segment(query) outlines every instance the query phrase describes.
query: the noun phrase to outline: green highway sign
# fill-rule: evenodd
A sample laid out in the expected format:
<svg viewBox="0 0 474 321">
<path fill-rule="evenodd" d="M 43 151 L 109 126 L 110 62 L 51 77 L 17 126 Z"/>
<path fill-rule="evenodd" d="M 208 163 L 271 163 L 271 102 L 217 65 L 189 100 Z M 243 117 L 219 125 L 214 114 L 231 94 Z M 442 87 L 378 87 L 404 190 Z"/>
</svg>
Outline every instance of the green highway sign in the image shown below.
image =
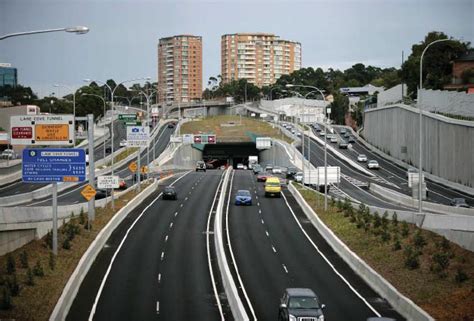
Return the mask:
<svg viewBox="0 0 474 321">
<path fill-rule="evenodd" d="M 142 125 L 141 121 L 126 121 L 124 122 L 126 126 L 140 126 Z"/>
<path fill-rule="evenodd" d="M 135 114 L 119 114 L 118 119 L 125 122 L 135 122 L 137 119 L 137 115 Z"/>
</svg>

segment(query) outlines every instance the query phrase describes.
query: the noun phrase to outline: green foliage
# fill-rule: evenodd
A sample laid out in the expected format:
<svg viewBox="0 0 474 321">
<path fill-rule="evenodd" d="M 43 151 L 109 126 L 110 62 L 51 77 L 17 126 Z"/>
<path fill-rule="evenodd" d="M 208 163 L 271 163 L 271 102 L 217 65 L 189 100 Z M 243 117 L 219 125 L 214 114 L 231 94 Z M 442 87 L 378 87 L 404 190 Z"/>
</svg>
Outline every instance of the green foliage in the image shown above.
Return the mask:
<svg viewBox="0 0 474 321">
<path fill-rule="evenodd" d="M 52 253 L 54 252 L 50 252 L 49 255 L 49 261 L 48 259 L 49 266 L 52 271 L 55 270 L 56 264 L 56 258 L 54 254 Z"/>
<path fill-rule="evenodd" d="M 20 254 L 20 261 L 21 267 L 26 269 L 27 268 L 29 267 L 28 256 L 28 255 L 26 251 L 27 250 L 23 250 Z"/>
<path fill-rule="evenodd" d="M 381 219 L 381 225 L 384 230 L 386 230 L 388 226 L 388 211 L 385 211 Z"/>
<path fill-rule="evenodd" d="M 11 101 L 13 105 L 19 105 L 17 104 L 23 105 L 34 104 L 37 97 L 33 92 L 33 90 L 29 87 L 25 87 L 21 85 L 17 85 L 16 87 L 6 86 L 0 86 L 0 97 L 8 97 L 10 101 Z"/>
<path fill-rule="evenodd" d="M 8 287 L 3 287 L 2 293 L 1 308 L 3 310 L 8 310 L 12 308 L 12 300 L 10 291 Z"/>
<path fill-rule="evenodd" d="M 402 248 L 400 240 L 397 235 L 396 237 L 395 235 L 394 240 L 394 242 L 392 248 L 393 251 L 397 251 L 401 249 Z"/>
<path fill-rule="evenodd" d="M 398 226 L 398 216 L 396 212 L 394 212 L 392 216 L 392 224 L 394 227 Z"/>
<path fill-rule="evenodd" d="M 424 237 L 423 237 L 421 229 L 417 229 L 417 230 L 414 235 L 413 239 L 413 243 L 416 248 L 419 249 L 423 248 L 427 243 Z"/>
<path fill-rule="evenodd" d="M 13 273 L 11 277 L 8 279 L 7 284 L 9 291 L 10 289 L 11 296 L 15 297 L 19 295 L 20 291 L 20 287 L 18 282 L 16 273 Z"/>
<path fill-rule="evenodd" d="M 375 213 L 374 211 L 373 220 L 373 226 L 376 230 L 378 228 L 382 225 L 382 221 L 377 211 Z"/>
<path fill-rule="evenodd" d="M 53 236 L 52 238 L 52 232 L 50 229 L 46 235 L 44 239 L 44 243 L 45 247 L 50 248 L 48 249 L 52 249 L 52 242 L 53 244 L 52 240 Z"/>
<path fill-rule="evenodd" d="M 43 277 L 44 276 L 44 272 L 43 268 L 39 259 L 38 259 L 35 266 L 34 265 L 33 271 L 34 275 L 39 277 Z"/>
<path fill-rule="evenodd" d="M 407 222 L 403 221 L 401 227 L 401 235 L 404 237 L 408 237 L 409 233 L 409 227 Z"/>
<path fill-rule="evenodd" d="M 345 125 L 345 117 L 349 109 L 349 100 L 347 96 L 343 95 L 336 91 L 333 95 L 334 101 L 327 107 L 331 107 L 331 112 L 330 117 L 335 123 L 341 125 Z"/>
<path fill-rule="evenodd" d="M 67 250 L 71 249 L 71 245 L 70 240 L 71 239 L 67 238 L 63 241 L 62 246 L 62 248 L 66 250 Z"/>
<path fill-rule="evenodd" d="M 30 286 L 34 286 L 35 285 L 34 276 L 33 270 L 30 268 L 28 268 L 27 273 L 27 277 L 26 284 Z"/>
<path fill-rule="evenodd" d="M 391 237 L 390 233 L 386 230 L 382 230 L 381 235 L 381 239 L 383 242 L 387 242 L 390 241 Z"/>
<path fill-rule="evenodd" d="M 405 267 L 406 267 L 411 270 L 417 269 L 420 265 L 419 260 L 420 252 L 416 250 L 411 246 L 407 245 L 404 250 L 404 254 L 405 262 L 404 260 Z"/>
<path fill-rule="evenodd" d="M 433 253 L 432 260 L 433 262 L 430 268 L 433 271 L 437 273 L 441 277 L 446 277 L 446 275 L 445 271 L 448 267 L 450 263 L 450 258 L 448 253 L 439 252 L 434 254 Z"/>
<path fill-rule="evenodd" d="M 14 257 L 12 253 L 8 253 L 7 255 L 6 266 L 6 270 L 7 274 L 11 275 L 12 274 L 16 272 L 16 262 Z"/>
<path fill-rule="evenodd" d="M 82 207 L 81 206 L 81 210 L 79 216 L 79 223 L 80 225 L 84 225 L 86 221 L 86 219 L 84 211 Z"/>
<path fill-rule="evenodd" d="M 338 197 L 336 204 L 338 211 L 339 211 L 343 210 L 344 206 L 344 205 L 341 199 L 339 198 Z"/>
<path fill-rule="evenodd" d="M 467 274 L 460 268 L 458 268 L 454 278 L 455 282 L 460 283 L 462 283 L 468 280 L 469 278 Z"/>
</svg>

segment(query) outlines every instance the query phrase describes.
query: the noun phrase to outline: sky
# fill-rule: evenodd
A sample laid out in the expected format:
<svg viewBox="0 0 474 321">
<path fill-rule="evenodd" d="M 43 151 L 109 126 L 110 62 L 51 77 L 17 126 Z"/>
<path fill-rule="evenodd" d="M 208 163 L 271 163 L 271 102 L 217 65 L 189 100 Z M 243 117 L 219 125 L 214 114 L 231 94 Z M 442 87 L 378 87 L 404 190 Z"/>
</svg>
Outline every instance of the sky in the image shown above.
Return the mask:
<svg viewBox="0 0 474 321">
<path fill-rule="evenodd" d="M 181 1 L 161 0 L 66 0 L 62 1 L 40 0 L 0 0 L 0 35 L 18 32 L 82 25 L 90 29 L 89 33 L 82 35 L 60 32 L 17 37 L 0 40 L 0 63 L 10 63 L 18 69 L 18 80 L 20 84 L 31 87 L 41 96 L 55 93 L 62 96 L 71 91 L 55 88 L 54 83 L 76 88 L 80 87 L 86 78 L 104 81 L 111 78 L 118 82 L 143 77 L 151 77 L 154 82 L 157 78 L 157 45 L 160 38 L 181 34 L 191 34 L 203 37 L 203 85 L 207 84 L 208 77 L 220 75 L 220 39 L 223 34 L 243 32 L 264 32 L 273 33 L 287 40 L 299 41 L 302 45 L 302 57 L 303 67 L 318 67 L 344 70 L 357 63 L 382 67 L 400 67 L 402 51 L 408 56 L 411 52 L 411 46 L 423 40 L 427 33 L 434 30 L 443 32 L 452 37 L 474 43 L 474 0 L 305 0 L 216 0 L 212 1 L 194 0 Z"/>
</svg>

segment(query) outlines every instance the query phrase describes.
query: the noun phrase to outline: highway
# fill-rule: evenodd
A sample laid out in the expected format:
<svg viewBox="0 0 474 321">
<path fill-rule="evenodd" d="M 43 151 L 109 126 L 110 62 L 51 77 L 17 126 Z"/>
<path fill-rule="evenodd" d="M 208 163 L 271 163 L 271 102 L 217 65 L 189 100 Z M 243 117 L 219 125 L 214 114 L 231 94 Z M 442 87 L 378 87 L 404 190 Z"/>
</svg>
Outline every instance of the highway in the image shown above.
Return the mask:
<svg viewBox="0 0 474 321">
<path fill-rule="evenodd" d="M 86 201 L 80 193 L 80 192 L 88 182 L 86 182 L 73 186 L 58 193 L 58 205 L 64 205 L 75 204 Z M 155 139 L 155 156 L 160 155 L 165 149 L 169 142 L 170 137 L 174 131 L 174 128 L 168 128 L 167 126 L 163 126 Z M 114 175 L 118 175 L 120 177 L 125 179 L 128 186 L 133 185 L 133 179 L 132 174 L 128 168 L 128 163 L 114 169 Z M 51 206 L 53 197 L 49 196 L 45 198 L 22 204 L 22 206 Z M 146 149 L 141 154 L 141 164 L 146 165 Z M 150 162 L 153 158 L 153 148 L 150 148 Z"/>
<path fill-rule="evenodd" d="M 239 293 L 251 320 L 277 320 L 280 300 L 285 288 L 294 287 L 305 287 L 313 289 L 322 303 L 326 305 L 324 312 L 326 320 L 357 320 L 364 321 L 369 317 L 380 315 L 405 320 L 397 313 L 350 269 L 332 250 L 303 213 L 290 193 L 285 190 L 283 198 L 264 198 L 263 183 L 257 183 L 251 171 L 235 171 L 232 180 L 232 192 L 228 200 L 226 214 L 228 241 L 230 245 L 227 256 L 230 257 L 232 252 L 235 258 L 234 267 L 234 278 L 241 289 Z M 253 206 L 236 206 L 232 203 L 238 189 L 249 189 L 253 195 Z"/>
<path fill-rule="evenodd" d="M 5 186 L 0 187 L 0 198 L 3 197 L 25 193 L 28 193 L 41 188 L 49 184 L 24 183 L 20 180 L 16 182 Z M 114 150 L 118 150 L 120 147 L 120 141 L 126 137 L 125 127 L 122 122 L 115 121 L 114 130 Z M 94 157 L 96 161 L 104 157 L 104 152 L 103 143 L 94 148 Z M 110 138 L 105 141 L 106 147 L 110 146 Z M 21 170 L 21 163 L 18 168 L 18 170 Z"/>
<path fill-rule="evenodd" d="M 217 170 L 204 173 L 191 172 L 183 175 L 181 179 L 171 178 L 166 184 L 172 183 L 176 188 L 178 195 L 178 201 L 161 200 L 160 189 L 140 204 L 113 233 L 104 249 L 99 255 L 83 282 L 68 315 L 67 320 L 154 320 L 178 321 L 187 320 L 221 320 L 222 315 L 227 321 L 232 319 L 229 308 L 224 306 L 221 315 L 209 268 L 206 239 L 208 218 L 215 202 L 216 190 L 222 177 L 222 171 Z M 217 294 L 222 294 L 224 290 L 216 284 Z"/>
</svg>

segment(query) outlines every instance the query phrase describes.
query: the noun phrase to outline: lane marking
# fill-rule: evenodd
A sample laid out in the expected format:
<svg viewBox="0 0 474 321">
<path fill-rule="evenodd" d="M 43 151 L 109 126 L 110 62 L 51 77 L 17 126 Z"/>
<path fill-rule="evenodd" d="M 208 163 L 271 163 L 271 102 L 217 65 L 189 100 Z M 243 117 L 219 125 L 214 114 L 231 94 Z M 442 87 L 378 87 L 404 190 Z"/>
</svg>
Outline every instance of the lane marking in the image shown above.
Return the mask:
<svg viewBox="0 0 474 321">
<path fill-rule="evenodd" d="M 381 315 L 363 296 L 357 292 L 357 291 L 344 277 L 334 266 L 322 252 L 314 242 L 303 228 L 301 224 L 298 220 L 285 195 L 282 193 L 284 199 L 286 204 L 298 226 L 305 236 L 310 243 L 336 274 L 341 278 L 344 283 L 346 283 L 349 288 L 379 317 L 381 317 Z"/>
<path fill-rule="evenodd" d="M 188 199 L 188 197 L 185 197 L 184 201 L 187 201 Z"/>
<path fill-rule="evenodd" d="M 168 240 L 168 235 L 166 235 L 165 238 L 165 242 L 169 241 Z"/>
<path fill-rule="evenodd" d="M 170 230 L 173 226 L 173 222 L 171 222 L 169 226 Z"/>
<path fill-rule="evenodd" d="M 266 230 L 265 232 L 267 237 L 269 237 L 269 232 Z"/>
<path fill-rule="evenodd" d="M 260 203 L 258 201 L 257 206 L 260 206 Z"/>
<path fill-rule="evenodd" d="M 174 214 L 175 218 L 178 214 L 178 212 L 175 212 Z"/>
<path fill-rule="evenodd" d="M 127 238 L 130 232 L 141 218 L 152 205 L 162 197 L 162 193 L 158 193 L 160 194 L 147 206 L 143 210 L 128 229 L 121 241 L 114 254 L 110 262 L 97 293 L 88 319 L 89 321 L 93 321 L 94 315 L 96 311 L 99 300 L 102 292 L 111 270 L 113 264 L 116 258 Z M 190 173 L 192 171 L 188 171 L 171 183 L 170 186 L 174 185 L 177 182 Z"/>
<path fill-rule="evenodd" d="M 183 204 L 180 204 L 181 209 L 183 206 Z"/>
<path fill-rule="evenodd" d="M 260 208 L 259 210 L 259 214 L 263 213 L 262 212 Z"/>
<path fill-rule="evenodd" d="M 159 301 L 157 301 L 156 308 L 157 314 L 159 314 L 160 306 Z"/>
<path fill-rule="evenodd" d="M 283 267 L 286 273 L 288 274 L 288 270 L 286 266 L 284 265 L 286 264 L 282 264 Z"/>
<path fill-rule="evenodd" d="M 277 252 L 274 246 L 272 244 L 272 249 L 274 253 L 278 253 Z"/>
<path fill-rule="evenodd" d="M 162 282 L 161 281 L 161 273 L 159 273 L 158 276 L 158 283 Z"/>
<path fill-rule="evenodd" d="M 161 261 L 163 261 L 165 253 L 163 252 L 161 252 Z"/>
<path fill-rule="evenodd" d="M 261 220 L 261 224 L 264 224 L 264 220 L 262 218 Z"/>
</svg>

